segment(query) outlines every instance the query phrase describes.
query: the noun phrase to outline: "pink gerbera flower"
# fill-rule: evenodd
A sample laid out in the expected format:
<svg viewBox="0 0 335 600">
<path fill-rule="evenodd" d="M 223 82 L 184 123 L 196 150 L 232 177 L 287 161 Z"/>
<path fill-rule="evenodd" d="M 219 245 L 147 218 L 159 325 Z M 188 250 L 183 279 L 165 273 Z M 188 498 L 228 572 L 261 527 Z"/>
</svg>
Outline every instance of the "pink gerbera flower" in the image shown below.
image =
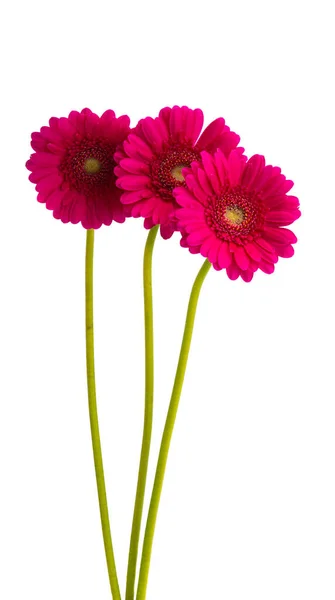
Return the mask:
<svg viewBox="0 0 335 600">
<path fill-rule="evenodd" d="M 46 204 L 47 209 L 52 210 L 54 217 L 64 222 L 81 223 L 87 229 L 98 229 L 102 224 L 110 225 L 113 220 L 122 223 L 125 219 L 124 207 L 120 202 L 121 191 L 116 187 L 114 171 L 115 164 L 113 156 L 117 146 L 123 142 L 130 130 L 128 116 L 115 117 L 114 111 L 108 109 L 100 118 L 86 107 L 81 113 L 74 111 L 69 114 L 68 118 L 51 118 L 48 126 L 42 127 L 40 131 L 32 134 L 31 145 L 34 151 L 26 165 L 31 172 L 29 178 L 36 186 L 38 201 Z"/>
<path fill-rule="evenodd" d="M 274 270 L 274 264 L 278 261 L 278 257 L 290 257 L 295 253 L 292 245 L 298 240 L 292 231 L 283 227 L 292 223 L 300 216 L 299 203 L 298 198 L 286 194 L 293 187 L 293 182 L 287 180 L 278 167 L 266 166 L 264 156 L 254 155 L 246 162 L 237 151 L 232 151 L 228 159 L 220 149 L 213 156 L 206 152 L 201 152 L 201 163 L 192 163 L 191 168 L 184 171 L 186 186 L 174 189 L 175 197 L 181 208 L 175 212 L 179 228 L 182 233 L 181 245 L 188 248 L 193 253 L 200 253 L 210 261 L 217 270 L 226 269 L 228 277 L 233 280 L 241 276 L 244 281 L 249 282 L 257 268 L 270 275 Z"/>
<path fill-rule="evenodd" d="M 227 127 L 223 118 L 218 118 L 209 125 L 199 138 L 203 124 L 203 112 L 199 109 L 193 110 L 185 106 L 181 107 L 163 108 L 156 119 L 149 117 L 140 120 L 137 126 L 124 143 L 122 149 L 115 154 L 115 159 L 118 164 L 114 171 L 118 177 L 116 184 L 124 191 L 120 201 L 129 207 L 131 216 L 145 218 L 144 225 L 148 229 L 159 223 L 162 237 L 168 239 L 176 229 L 176 223 L 173 217 L 177 205 L 172 193 L 174 188 L 184 186 L 183 168 L 188 167 L 194 161 L 200 159 L 200 151 L 214 151 L 219 147 L 226 156 L 237 146 L 240 138 Z"/>
</svg>

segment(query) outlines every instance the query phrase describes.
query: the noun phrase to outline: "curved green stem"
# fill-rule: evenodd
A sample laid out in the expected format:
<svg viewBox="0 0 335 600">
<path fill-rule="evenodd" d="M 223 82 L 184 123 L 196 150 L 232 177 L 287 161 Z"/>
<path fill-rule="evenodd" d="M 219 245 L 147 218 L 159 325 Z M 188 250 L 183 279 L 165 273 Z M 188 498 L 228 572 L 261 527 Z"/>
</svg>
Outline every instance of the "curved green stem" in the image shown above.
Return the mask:
<svg viewBox="0 0 335 600">
<path fill-rule="evenodd" d="M 113 549 L 110 527 L 102 456 L 98 418 L 96 396 L 94 354 L 93 304 L 93 262 L 94 240 L 94 230 L 87 230 L 85 274 L 86 321 L 86 357 L 89 412 L 92 442 L 96 478 L 100 512 L 103 537 L 108 571 L 110 584 L 113 600 L 121 600 Z"/>
<path fill-rule="evenodd" d="M 182 342 L 171 398 L 162 438 L 148 515 L 144 539 L 136 600 L 145 600 L 155 527 L 165 472 L 169 449 L 182 389 L 187 363 L 192 336 L 195 317 L 198 300 L 202 285 L 211 265 L 207 259 L 203 264 L 194 282 L 189 301 Z"/>
<path fill-rule="evenodd" d="M 154 356 L 153 321 L 152 288 L 152 257 L 154 244 L 158 231 L 158 225 L 150 230 L 145 247 L 143 263 L 144 316 L 145 326 L 145 405 L 143 431 L 141 452 L 136 493 L 131 534 L 128 561 L 126 592 L 126 600 L 134 600 L 134 592 L 139 541 L 147 474 L 151 439 L 153 407 L 154 381 Z"/>
</svg>

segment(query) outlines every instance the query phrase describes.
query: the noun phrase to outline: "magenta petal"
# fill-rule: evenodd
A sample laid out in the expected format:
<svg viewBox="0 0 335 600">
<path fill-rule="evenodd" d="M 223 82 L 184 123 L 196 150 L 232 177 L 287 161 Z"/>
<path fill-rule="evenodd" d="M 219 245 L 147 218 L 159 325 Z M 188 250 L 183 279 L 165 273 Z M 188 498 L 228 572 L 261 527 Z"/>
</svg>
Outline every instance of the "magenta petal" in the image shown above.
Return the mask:
<svg viewBox="0 0 335 600">
<path fill-rule="evenodd" d="M 125 192 L 121 195 L 121 200 L 122 204 L 132 204 L 134 203 L 150 197 L 153 193 L 152 194 L 151 190 L 146 190 L 140 189 L 140 190 Z"/>
<path fill-rule="evenodd" d="M 192 233 L 187 236 L 187 241 L 189 245 L 199 245 L 210 235 L 206 229 L 202 229 L 200 230 Z"/>
<path fill-rule="evenodd" d="M 71 209 L 71 214 L 70 219 L 73 224 L 79 223 L 84 217 L 85 213 L 85 203 L 81 203 L 79 199 L 74 199 Z"/>
<path fill-rule="evenodd" d="M 201 110 L 197 109 L 193 110 L 186 107 L 182 107 L 186 110 L 184 114 L 185 122 L 185 138 L 190 144 L 194 145 L 201 131 L 203 123 L 203 114 Z"/>
<path fill-rule="evenodd" d="M 217 262 L 218 258 L 218 254 L 220 247 L 220 242 L 217 240 L 212 238 L 212 243 L 207 255 L 208 260 L 213 264 L 215 264 Z"/>
<path fill-rule="evenodd" d="M 239 277 L 240 273 L 240 271 L 234 262 L 226 269 L 226 271 L 228 276 L 231 280 L 235 280 Z"/>
<path fill-rule="evenodd" d="M 100 119 L 102 123 L 113 121 L 115 118 L 115 113 L 113 110 L 109 109 L 108 109 L 101 115 L 101 119 Z M 127 117 L 128 121 L 128 126 L 129 124 L 129 117 Z"/>
<path fill-rule="evenodd" d="M 244 167 L 242 178 L 242 185 L 248 189 L 250 189 L 253 183 L 265 165 L 265 161 L 264 156 L 260 155 L 253 155 L 247 162 Z"/>
<path fill-rule="evenodd" d="M 204 212 L 202 208 L 198 203 L 194 208 L 181 208 L 176 210 L 176 214 L 178 218 L 183 219 L 189 220 L 191 222 L 195 221 L 196 222 L 200 221 L 198 222 L 204 223 Z"/>
<path fill-rule="evenodd" d="M 294 184 L 294 182 L 290 180 L 286 180 L 283 186 L 283 190 L 285 194 L 286 193 L 289 191 L 290 191 Z"/>
<path fill-rule="evenodd" d="M 182 113 L 181 108 L 177 106 L 173 106 L 171 110 L 170 117 L 170 130 L 172 137 L 175 141 L 180 141 L 180 134 L 182 131 Z"/>
<path fill-rule="evenodd" d="M 202 235 L 202 239 L 203 239 L 207 238 L 210 234 L 211 233 L 207 226 L 202 222 L 198 221 L 189 222 L 186 220 L 180 224 L 180 220 L 179 223 L 184 231 L 188 234 L 195 233 L 199 233 L 199 235 Z"/>
<path fill-rule="evenodd" d="M 266 216 L 266 220 L 267 224 L 275 226 L 283 226 L 292 224 L 293 222 L 301 216 L 301 211 L 297 209 L 290 212 L 282 210 L 283 211 L 270 211 Z"/>
<path fill-rule="evenodd" d="M 263 190 L 266 185 L 266 184 L 272 176 L 273 170 L 273 166 L 269 165 L 267 165 L 260 171 L 258 175 L 255 179 L 252 188 L 260 193 L 263 193 Z"/>
<path fill-rule="evenodd" d="M 262 194 L 265 199 L 269 196 L 275 195 L 280 193 L 284 183 L 287 179 L 282 175 L 277 174 L 276 177 L 272 175 L 262 188 Z M 275 168 L 272 169 L 275 170 Z"/>
<path fill-rule="evenodd" d="M 31 144 L 30 144 L 32 148 L 35 152 L 44 151 L 46 150 L 46 146 L 47 144 L 45 140 L 37 133 L 33 133 L 31 137 Z"/>
<path fill-rule="evenodd" d="M 148 186 L 151 182 L 150 178 L 146 176 L 134 175 L 128 175 L 121 177 L 117 180 L 117 184 L 120 188 L 128 191 L 132 191 L 139 190 L 144 187 Z"/>
<path fill-rule="evenodd" d="M 291 258 L 294 254 L 294 247 L 290 245 L 278 244 L 276 244 L 275 247 L 276 253 L 277 251 L 278 256 L 285 258 Z"/>
<path fill-rule="evenodd" d="M 206 195 L 210 196 L 213 194 L 213 190 L 211 186 L 208 178 L 204 170 L 200 168 L 199 170 L 198 168 L 197 176 L 199 183 L 201 187 L 204 191 Z"/>
<path fill-rule="evenodd" d="M 218 263 L 221 268 L 226 268 L 231 264 L 232 260 L 232 255 L 226 242 L 222 242 L 218 253 Z"/>
<path fill-rule="evenodd" d="M 199 206 L 196 199 L 192 193 L 188 190 L 182 187 L 178 187 L 173 190 L 173 194 L 175 198 L 177 203 L 181 206 L 187 208 L 191 208 Z"/>
<path fill-rule="evenodd" d="M 36 191 L 44 193 L 46 193 L 57 188 L 59 188 L 62 182 L 62 178 L 59 176 L 55 174 L 47 178 L 45 178 L 39 181 L 36 186 Z"/>
<path fill-rule="evenodd" d="M 274 264 L 273 263 L 269 263 L 265 261 L 261 261 L 259 269 L 260 268 L 264 273 L 268 274 L 272 274 L 274 272 L 275 268 Z"/>
<path fill-rule="evenodd" d="M 253 272 L 251 270 L 241 271 L 241 278 L 246 282 L 250 282 L 252 280 L 253 276 Z"/>
<path fill-rule="evenodd" d="M 205 239 L 201 245 L 200 250 L 201 254 L 206 258 L 208 257 L 208 253 L 209 253 L 213 245 L 213 236 L 211 235 L 209 235 L 207 239 Z"/>
<path fill-rule="evenodd" d="M 207 205 L 208 201 L 208 194 L 198 185 L 197 181 L 193 175 L 188 175 L 185 180 L 187 185 L 192 191 L 197 200 L 203 205 Z"/>
<path fill-rule="evenodd" d="M 152 151 L 148 145 L 138 136 L 133 134 L 128 135 L 128 139 L 124 144 L 124 148 L 131 146 L 142 156 L 147 159 L 152 159 L 154 155 Z"/>
<path fill-rule="evenodd" d="M 230 183 L 232 187 L 236 187 L 240 184 L 241 174 L 243 163 L 239 154 L 237 151 L 232 151 L 230 155 L 228 160 L 229 176 Z"/>
<path fill-rule="evenodd" d="M 226 127 L 224 132 L 218 136 L 210 147 L 206 148 L 212 152 L 217 149 L 221 149 L 225 156 L 229 157 L 231 150 L 237 149 L 242 156 L 244 150 L 242 147 L 236 148 L 237 147 L 240 141 L 240 137 L 235 133 L 231 131 Z M 246 157 L 243 157 L 244 162 L 247 160 Z"/>
<path fill-rule="evenodd" d="M 299 209 L 299 200 L 297 197 L 288 195 L 284 195 L 280 196 L 276 196 L 276 203 L 272 206 L 274 206 L 276 210 L 286 210 L 290 211 L 292 210 Z"/>
<path fill-rule="evenodd" d="M 42 168 L 39 170 L 33 171 L 29 176 L 29 181 L 30 181 L 35 184 L 44 179 L 50 177 L 54 177 L 55 173 L 54 169 L 50 169 Z M 28 164 L 27 162 L 26 166 L 29 170 Z"/>
<path fill-rule="evenodd" d="M 163 139 L 156 125 L 155 121 L 151 117 L 147 117 L 141 121 L 143 133 L 149 143 L 154 149 L 158 154 L 162 149 Z"/>
<path fill-rule="evenodd" d="M 261 253 L 259 249 L 257 248 L 255 244 L 251 242 L 245 245 L 245 250 L 251 259 L 252 258 L 254 261 L 259 262 L 261 259 Z"/>
<path fill-rule="evenodd" d="M 189 252 L 192 254 L 199 254 L 200 252 L 200 248 L 199 246 L 189 247 Z"/>
<path fill-rule="evenodd" d="M 55 117 L 51 117 L 49 120 L 49 126 L 56 129 L 58 128 L 59 118 Z"/>
<path fill-rule="evenodd" d="M 215 154 L 215 163 L 219 179 L 221 186 L 223 186 L 226 184 L 227 176 L 227 172 L 228 164 L 226 158 L 221 150 L 218 150 Z"/>
<path fill-rule="evenodd" d="M 58 207 L 59 207 L 62 202 L 63 194 L 57 189 L 47 196 L 44 201 L 45 201 L 47 209 L 52 210 L 53 210 Z"/>
<path fill-rule="evenodd" d="M 91 113 L 86 116 L 85 125 L 86 134 L 90 136 L 95 137 L 100 134 L 99 129 L 100 118 L 96 114 L 92 113 Z M 97 221 L 100 223 L 101 220 L 100 215 L 97 214 L 97 208 L 98 204 L 96 202 L 95 206 L 96 216 Z"/>
<path fill-rule="evenodd" d="M 80 195 L 74 191 L 70 191 L 68 190 L 64 192 L 62 198 L 62 206 L 64 207 L 68 205 L 68 204 L 72 204 L 74 200 L 74 198 L 80 197 Z M 82 198 L 82 201 L 85 202 L 85 198 Z"/>
<path fill-rule="evenodd" d="M 139 160 L 134 159 L 130 158 L 125 158 L 120 161 L 120 167 L 129 173 L 134 174 L 148 174 L 150 171 L 148 164 Z M 115 166 L 115 172 L 116 176 L 119 172 L 119 169 Z"/>
<path fill-rule="evenodd" d="M 40 131 L 41 136 L 48 142 L 52 142 L 56 144 L 62 143 L 62 137 L 58 129 L 54 129 L 49 127 L 43 126 Z"/>
<path fill-rule="evenodd" d="M 35 154 L 31 155 L 28 168 L 36 169 L 40 167 L 44 168 L 51 167 L 55 167 L 59 165 L 60 161 L 59 156 L 52 154 L 48 152 L 42 152 L 40 151 Z"/>
<path fill-rule="evenodd" d="M 161 109 L 159 113 L 159 119 L 164 121 L 163 122 L 169 131 L 170 116 L 171 112 L 171 108 L 170 107 L 166 107 L 162 109 Z"/>
<path fill-rule="evenodd" d="M 242 246 L 238 246 L 234 253 L 234 258 L 238 267 L 242 270 L 246 270 L 249 268 L 250 262 L 248 257 L 243 247 Z"/>
<path fill-rule="evenodd" d="M 152 217 L 147 217 L 149 218 L 145 218 L 144 223 L 144 228 L 148 230 L 152 228 L 153 226 L 154 228 L 154 224 L 151 218 Z"/>
<path fill-rule="evenodd" d="M 76 132 L 75 128 L 69 120 L 70 119 L 66 118 L 63 117 L 59 119 L 58 125 L 58 129 L 64 138 L 69 139 L 73 137 Z"/>
<path fill-rule="evenodd" d="M 174 224 L 171 222 L 167 222 L 169 223 L 162 224 L 160 227 L 160 229 L 161 237 L 166 240 L 171 238 L 175 230 Z"/>
<path fill-rule="evenodd" d="M 275 208 L 277 209 L 277 206 L 282 204 L 285 203 L 285 199 L 288 197 L 283 194 L 284 193 L 278 192 L 280 193 L 276 193 L 266 196 L 268 197 L 263 198 L 265 205 L 271 210 Z"/>
<path fill-rule="evenodd" d="M 223 118 L 218 118 L 208 125 L 203 132 L 200 137 L 197 143 L 197 147 L 200 151 L 205 150 L 209 147 L 208 146 L 212 145 L 215 140 L 223 131 L 225 126 L 225 122 Z M 216 150 L 216 148 L 213 149 Z"/>
<path fill-rule="evenodd" d="M 57 155 L 58 161 L 60 156 L 64 156 L 65 152 L 65 149 L 61 144 L 57 145 L 52 143 L 48 143 L 46 149 L 51 153 Z"/>
<path fill-rule="evenodd" d="M 291 244 L 297 242 L 297 238 L 294 233 L 290 230 L 284 228 L 280 228 L 264 227 L 264 232 L 268 238 L 272 241 L 280 243 Z"/>
<path fill-rule="evenodd" d="M 206 172 L 207 176 L 211 183 L 213 189 L 216 194 L 219 194 L 221 189 L 221 185 L 218 177 L 213 157 L 207 152 L 202 152 L 201 156 L 205 172 Z"/>
<path fill-rule="evenodd" d="M 168 141 L 169 135 L 169 130 L 165 120 L 160 117 L 159 117 L 155 119 L 155 126 L 160 137 L 163 142 L 164 143 Z"/>
<path fill-rule="evenodd" d="M 273 245 L 269 243 L 269 242 L 262 238 L 256 238 L 258 239 L 254 242 L 259 246 L 260 246 L 262 250 L 264 250 L 269 253 L 272 254 L 274 251 Z"/>
<path fill-rule="evenodd" d="M 193 132 L 192 130 L 191 140 L 194 144 L 198 138 L 202 129 L 203 125 L 204 118 L 202 110 L 197 108 L 193 112 Z"/>
<path fill-rule="evenodd" d="M 150 207 L 146 201 L 141 201 L 143 202 L 136 202 L 131 208 L 131 216 L 135 218 L 142 217 L 146 217 L 150 216 L 151 212 L 151 208 Z"/>
</svg>

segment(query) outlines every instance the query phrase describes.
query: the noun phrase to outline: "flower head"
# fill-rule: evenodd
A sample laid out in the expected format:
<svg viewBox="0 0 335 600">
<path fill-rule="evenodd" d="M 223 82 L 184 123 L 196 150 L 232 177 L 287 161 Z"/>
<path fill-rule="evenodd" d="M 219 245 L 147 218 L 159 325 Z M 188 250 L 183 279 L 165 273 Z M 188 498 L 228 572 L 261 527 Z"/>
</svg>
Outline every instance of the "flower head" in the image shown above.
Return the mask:
<svg viewBox="0 0 335 600">
<path fill-rule="evenodd" d="M 47 209 L 52 210 L 54 217 L 64 222 L 81 223 L 87 229 L 98 229 L 102 224 L 110 225 L 112 221 L 123 222 L 125 218 L 124 206 L 119 202 L 121 193 L 115 184 L 114 165 L 114 153 L 118 145 L 122 143 L 130 131 L 128 116 L 115 117 L 114 111 L 108 109 L 100 118 L 86 107 L 81 113 L 74 111 L 69 114 L 68 118 L 51 118 L 48 126 L 42 127 L 40 131 L 32 134 L 31 146 L 35 151 L 25 165 L 32 172 L 28 179 L 36 184 L 37 198 L 39 202 L 46 204 Z"/>
<path fill-rule="evenodd" d="M 293 245 L 297 240 L 295 234 L 284 227 L 294 222 L 300 215 L 298 198 L 287 194 L 293 185 L 292 181 L 287 180 L 278 167 L 266 166 L 264 157 L 256 154 L 247 161 L 236 150 L 232 151 L 228 159 L 220 149 L 213 156 L 207 152 L 201 152 L 201 163 L 197 162 L 192 163 L 191 168 L 184 171 L 186 186 L 174 189 L 174 195 L 181 208 L 175 212 L 179 228 L 182 234 L 181 245 L 188 248 L 193 253 L 200 253 L 210 261 L 217 270 L 226 269 L 229 279 L 237 279 L 240 275 L 244 281 L 250 282 L 255 271 L 259 269 L 268 274 L 272 273 L 279 257 L 291 257 L 294 253 Z"/>
<path fill-rule="evenodd" d="M 148 229 L 159 223 L 162 237 L 169 238 L 176 229 L 174 214 L 177 205 L 173 195 L 174 188 L 185 186 L 183 168 L 190 166 L 192 162 L 200 159 L 200 151 L 214 151 L 219 147 L 226 156 L 237 146 L 240 138 L 227 127 L 223 118 L 216 119 L 200 135 L 203 125 L 203 112 L 199 109 L 193 110 L 185 106 L 181 107 L 176 106 L 172 108 L 166 107 L 161 110 L 157 118 L 148 117 L 141 120 L 125 141 L 122 148 L 114 155 L 118 166 L 114 169 L 118 178 L 116 183 L 124 192 L 120 201 L 129 207 L 131 216 L 145 218 L 144 225 Z"/>
</svg>

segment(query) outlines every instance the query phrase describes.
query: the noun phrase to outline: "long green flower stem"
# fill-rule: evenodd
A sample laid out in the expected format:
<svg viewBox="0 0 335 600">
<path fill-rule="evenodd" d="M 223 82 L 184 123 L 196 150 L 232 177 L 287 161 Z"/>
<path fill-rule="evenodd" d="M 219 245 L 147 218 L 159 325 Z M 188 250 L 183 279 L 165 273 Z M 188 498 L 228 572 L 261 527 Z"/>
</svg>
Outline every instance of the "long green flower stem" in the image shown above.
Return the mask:
<svg viewBox="0 0 335 600">
<path fill-rule="evenodd" d="M 134 600 L 134 592 L 139 540 L 141 525 L 149 457 L 152 427 L 154 386 L 154 346 L 153 323 L 152 284 L 152 257 L 155 240 L 158 232 L 158 225 L 149 231 L 144 251 L 143 266 L 144 315 L 145 329 L 145 400 L 144 419 L 141 452 L 134 509 L 130 543 L 128 561 L 126 592 L 126 600 Z"/>
<path fill-rule="evenodd" d="M 94 230 L 87 230 L 85 274 L 86 321 L 86 352 L 87 374 L 88 398 L 90 423 L 95 469 L 100 512 L 101 522 L 110 586 L 113 600 L 121 600 L 114 556 L 110 527 L 103 465 L 97 409 L 96 396 L 94 354 L 93 304 L 93 262 L 94 240 Z"/>
<path fill-rule="evenodd" d="M 169 449 L 174 426 L 180 398 L 184 379 L 192 336 L 197 305 L 200 292 L 205 278 L 212 264 L 206 259 L 201 268 L 194 282 L 189 301 L 182 342 L 171 398 L 162 438 L 148 515 L 145 532 L 136 600 L 145 600 L 155 527 L 163 484 Z"/>
</svg>

